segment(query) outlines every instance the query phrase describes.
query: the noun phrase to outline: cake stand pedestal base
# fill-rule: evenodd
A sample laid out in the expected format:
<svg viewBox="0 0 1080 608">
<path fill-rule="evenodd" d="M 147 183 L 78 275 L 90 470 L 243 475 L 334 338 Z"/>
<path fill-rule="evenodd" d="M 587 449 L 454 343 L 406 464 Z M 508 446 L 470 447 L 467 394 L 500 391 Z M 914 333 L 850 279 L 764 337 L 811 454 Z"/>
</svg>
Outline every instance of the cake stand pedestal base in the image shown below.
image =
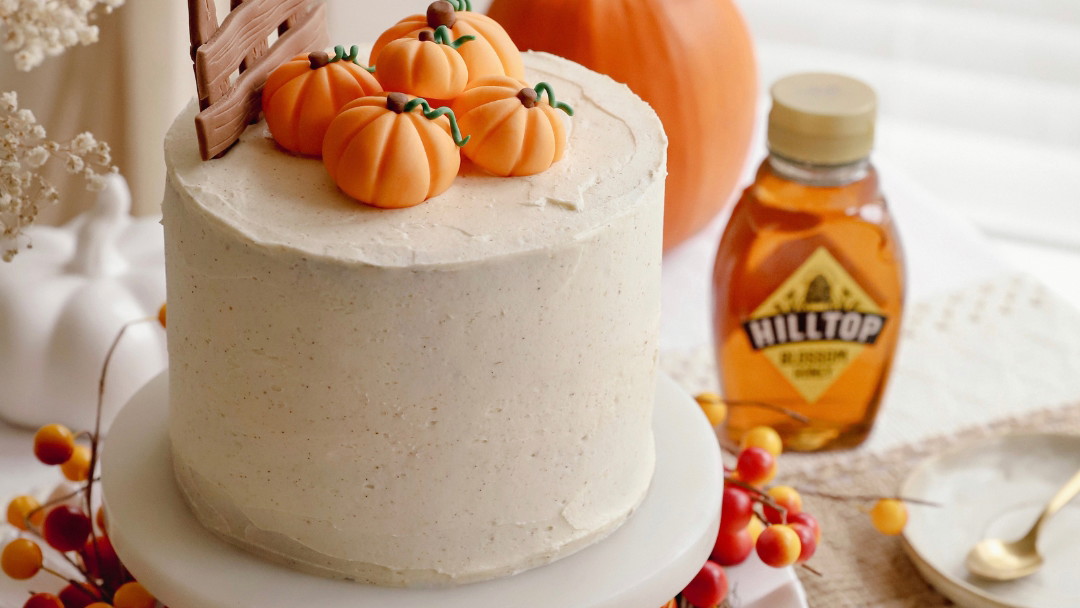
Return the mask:
<svg viewBox="0 0 1080 608">
<path fill-rule="evenodd" d="M 654 419 L 657 454 L 656 473 L 645 501 L 626 523 L 607 538 L 559 561 L 509 577 L 450 588 L 424 589 L 385 588 L 303 574 L 249 554 L 217 538 L 201 526 L 188 509 L 173 478 L 167 438 L 167 375 L 163 373 L 144 387 L 117 416 L 111 428 L 102 463 L 102 481 L 111 539 L 124 564 L 150 591 L 171 608 L 294 608 L 298 606 L 408 608 L 471 608 L 509 606 L 516 608 L 657 608 L 681 590 L 706 561 L 717 536 L 721 498 L 721 462 L 717 442 L 696 403 L 669 378 L 662 375 L 658 381 Z"/>
</svg>

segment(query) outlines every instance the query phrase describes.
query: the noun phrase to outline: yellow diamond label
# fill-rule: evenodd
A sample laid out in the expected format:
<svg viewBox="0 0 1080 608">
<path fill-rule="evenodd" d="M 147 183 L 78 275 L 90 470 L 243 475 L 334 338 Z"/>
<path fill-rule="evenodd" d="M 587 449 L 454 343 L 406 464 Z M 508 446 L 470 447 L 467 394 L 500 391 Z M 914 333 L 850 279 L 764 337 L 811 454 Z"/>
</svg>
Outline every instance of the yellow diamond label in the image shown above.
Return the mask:
<svg viewBox="0 0 1080 608">
<path fill-rule="evenodd" d="M 874 344 L 883 331 L 887 319 L 877 304 L 850 275 L 825 247 L 820 247 L 761 304 L 742 325 L 754 349 L 761 352 L 797 390 L 807 402 L 814 403 L 842 374 L 866 347 Z"/>
</svg>

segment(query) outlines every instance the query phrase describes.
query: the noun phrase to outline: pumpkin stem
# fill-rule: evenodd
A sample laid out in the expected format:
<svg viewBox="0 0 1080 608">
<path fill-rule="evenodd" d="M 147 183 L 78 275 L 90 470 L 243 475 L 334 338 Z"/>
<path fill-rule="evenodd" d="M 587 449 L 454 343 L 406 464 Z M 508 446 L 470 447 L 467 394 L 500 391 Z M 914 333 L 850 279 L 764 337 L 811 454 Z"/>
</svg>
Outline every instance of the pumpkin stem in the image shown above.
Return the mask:
<svg viewBox="0 0 1080 608">
<path fill-rule="evenodd" d="M 406 111 L 410 111 L 412 109 L 407 109 L 407 105 L 409 102 L 408 96 L 399 92 L 392 92 L 387 97 L 387 109 L 391 111 L 399 114 Z"/>
<path fill-rule="evenodd" d="M 454 40 L 451 39 L 452 34 L 449 29 L 449 28 L 444 25 L 436 28 L 433 36 L 436 43 L 447 45 L 454 49 L 458 49 L 463 44 L 470 41 L 475 40 L 475 36 L 470 35 L 466 35 Z"/>
<path fill-rule="evenodd" d="M 446 0 L 439 0 L 429 5 L 426 16 L 427 23 L 433 30 L 442 25 L 452 28 L 457 21 L 455 5 Z"/>
<path fill-rule="evenodd" d="M 459 147 L 463 147 L 471 138 L 471 136 L 467 136 L 462 139 L 459 127 L 454 112 L 449 108 L 444 106 L 433 110 L 425 99 L 421 98 L 415 98 L 407 103 L 404 107 L 404 112 L 410 112 L 418 107 L 422 107 L 422 113 L 427 119 L 432 120 L 444 115 L 448 117 L 451 127 L 451 133 L 455 144 Z"/>
<path fill-rule="evenodd" d="M 545 82 L 542 82 L 537 84 L 534 88 L 537 94 L 537 100 L 542 99 L 544 93 L 547 93 L 549 104 L 553 107 L 562 110 L 570 116 L 575 115 L 572 107 L 565 103 L 556 101 L 551 85 Z"/>
<path fill-rule="evenodd" d="M 524 107 L 531 108 L 536 106 L 538 96 L 536 90 L 531 88 L 525 87 L 518 92 L 516 96 L 521 102 Z"/>
<path fill-rule="evenodd" d="M 331 61 L 327 53 L 322 51 L 316 51 L 318 52 L 313 52 L 308 55 L 308 59 L 312 70 L 318 69 L 330 63 Z"/>
<path fill-rule="evenodd" d="M 119 275 L 128 270 L 129 264 L 118 248 L 117 241 L 130 221 L 131 196 L 126 181 L 117 174 L 108 178 L 106 187 L 97 197 L 94 207 L 84 213 L 84 220 L 77 232 L 74 254 L 66 266 L 66 272 L 93 278 L 100 278 Z"/>
</svg>

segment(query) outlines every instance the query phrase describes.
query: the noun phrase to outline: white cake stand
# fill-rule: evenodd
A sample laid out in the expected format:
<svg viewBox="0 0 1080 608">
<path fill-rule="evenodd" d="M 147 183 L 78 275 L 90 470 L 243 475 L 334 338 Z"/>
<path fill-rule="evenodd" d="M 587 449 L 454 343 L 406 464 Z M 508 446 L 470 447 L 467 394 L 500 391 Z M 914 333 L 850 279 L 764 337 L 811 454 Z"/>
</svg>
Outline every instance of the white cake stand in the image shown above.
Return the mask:
<svg viewBox="0 0 1080 608">
<path fill-rule="evenodd" d="M 721 462 L 717 442 L 696 403 L 667 376 L 659 377 L 654 420 L 657 454 L 656 472 L 649 494 L 630 520 L 605 540 L 554 563 L 510 577 L 451 588 L 427 589 L 385 588 L 306 575 L 249 554 L 218 539 L 201 526 L 187 508 L 172 475 L 167 436 L 167 374 L 161 374 L 140 391 L 114 420 L 103 456 L 102 477 L 111 540 L 128 569 L 165 604 L 173 608 L 293 608 L 297 606 L 407 608 L 482 608 L 505 606 L 520 608 L 657 608 L 681 590 L 706 561 L 716 538 L 721 500 Z"/>
</svg>

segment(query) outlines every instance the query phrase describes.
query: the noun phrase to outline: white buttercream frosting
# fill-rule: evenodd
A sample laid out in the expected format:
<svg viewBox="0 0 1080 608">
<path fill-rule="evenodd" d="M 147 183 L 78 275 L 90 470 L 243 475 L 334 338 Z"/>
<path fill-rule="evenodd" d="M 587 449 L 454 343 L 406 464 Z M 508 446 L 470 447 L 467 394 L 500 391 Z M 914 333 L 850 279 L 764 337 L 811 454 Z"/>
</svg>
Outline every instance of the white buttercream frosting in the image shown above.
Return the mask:
<svg viewBox="0 0 1080 608">
<path fill-rule="evenodd" d="M 178 118 L 166 140 L 168 180 L 164 205 L 169 300 L 170 434 L 178 482 L 201 523 L 234 543 L 313 572 L 385 585 L 452 584 L 506 575 L 556 559 L 600 539 L 625 521 L 647 492 L 654 464 L 651 417 L 656 367 L 666 140 L 655 114 L 624 86 L 558 57 L 528 52 L 525 61 L 530 82 L 547 81 L 576 111 L 566 157 L 546 172 L 529 178 L 496 178 L 467 167 L 447 192 L 417 207 L 391 211 L 366 207 L 339 192 L 318 160 L 290 156 L 276 147 L 262 123 L 248 128 L 238 145 L 219 160 L 200 162 L 192 125 L 193 105 Z"/>
</svg>

